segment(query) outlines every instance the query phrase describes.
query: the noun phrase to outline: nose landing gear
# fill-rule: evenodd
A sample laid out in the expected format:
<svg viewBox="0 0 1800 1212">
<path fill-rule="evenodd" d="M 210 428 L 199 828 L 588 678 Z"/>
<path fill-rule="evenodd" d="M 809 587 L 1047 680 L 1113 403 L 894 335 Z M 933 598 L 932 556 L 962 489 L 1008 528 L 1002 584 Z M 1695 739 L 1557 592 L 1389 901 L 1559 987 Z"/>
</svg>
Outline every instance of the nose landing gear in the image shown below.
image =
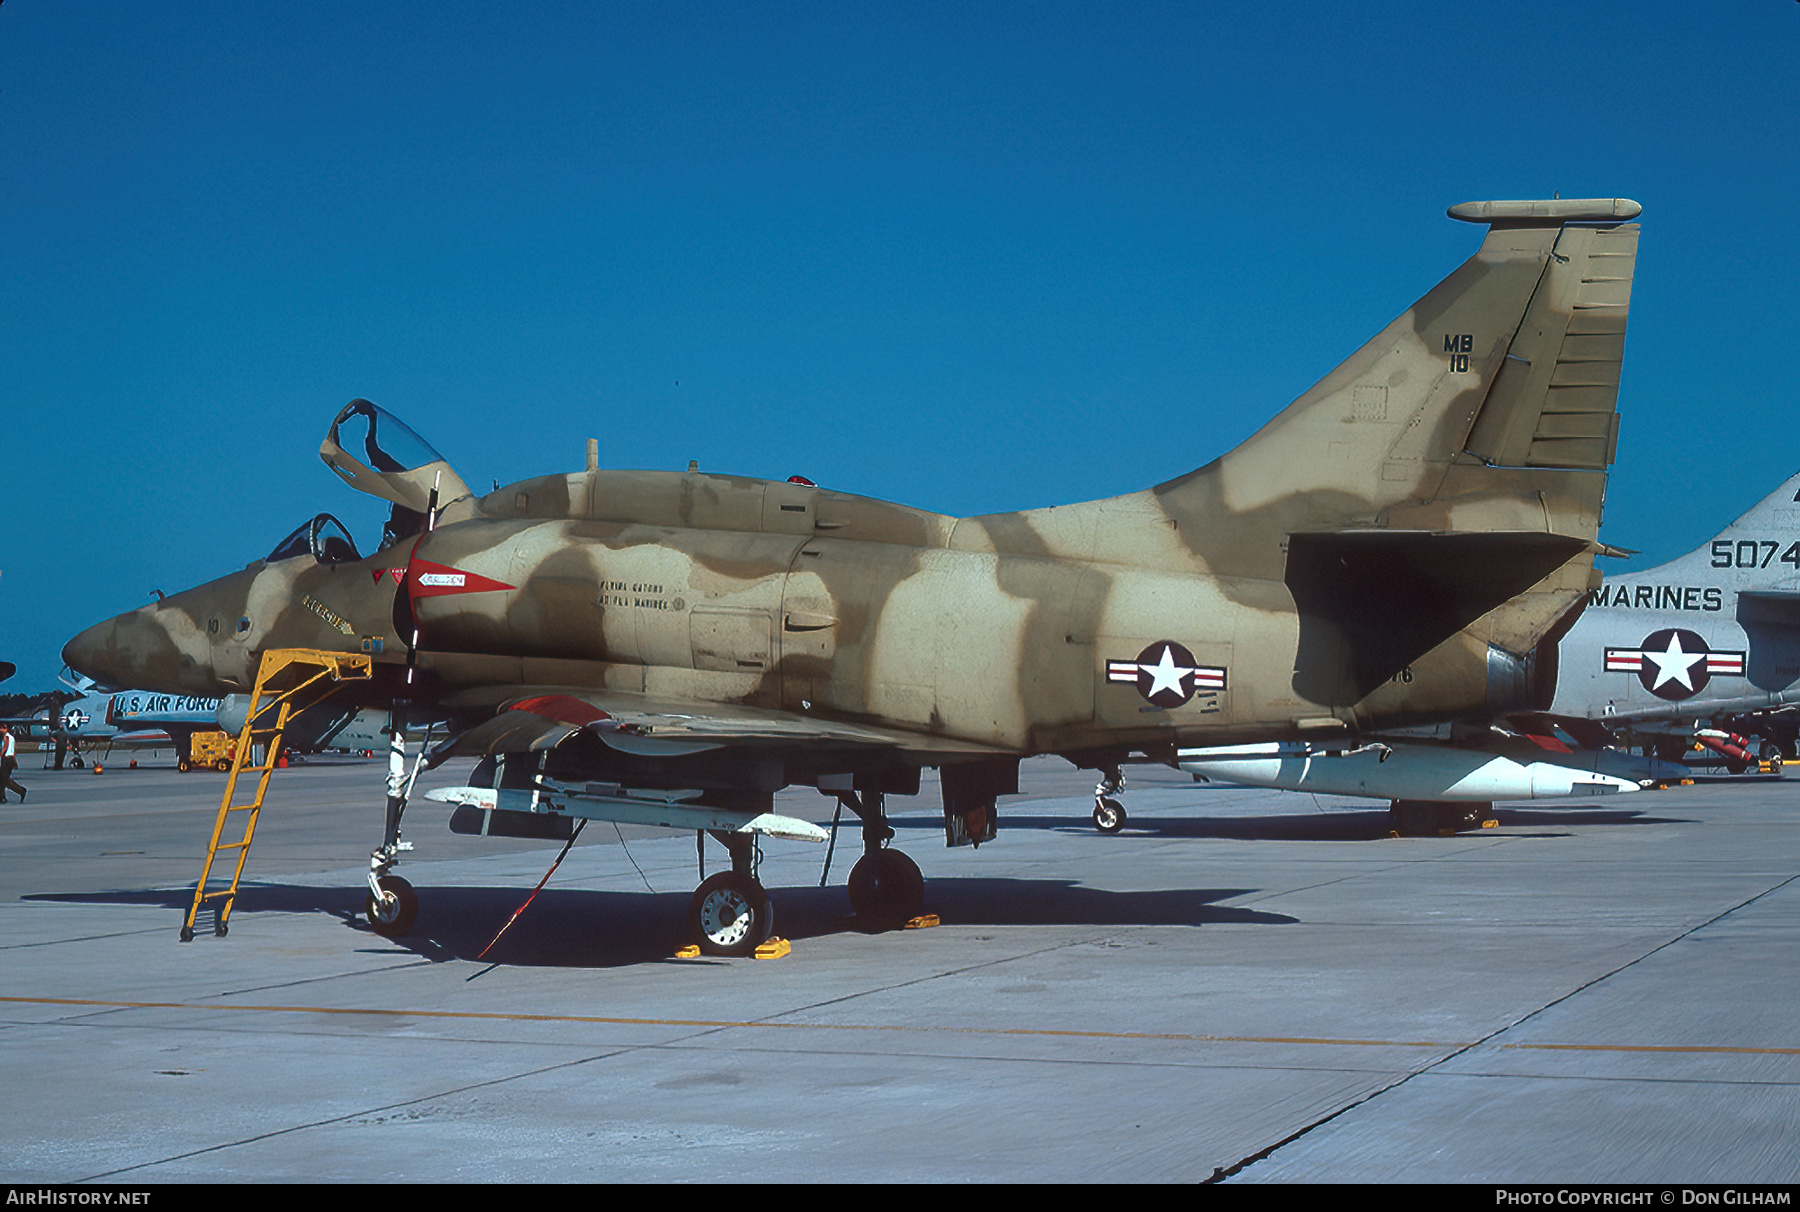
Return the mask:
<svg viewBox="0 0 1800 1212">
<path fill-rule="evenodd" d="M 365 902 L 366 917 L 372 929 L 385 937 L 401 937 L 409 933 L 418 913 L 419 899 L 411 884 L 401 876 L 384 875 L 376 877 L 375 884 L 378 891 L 371 891 Z"/>
</svg>

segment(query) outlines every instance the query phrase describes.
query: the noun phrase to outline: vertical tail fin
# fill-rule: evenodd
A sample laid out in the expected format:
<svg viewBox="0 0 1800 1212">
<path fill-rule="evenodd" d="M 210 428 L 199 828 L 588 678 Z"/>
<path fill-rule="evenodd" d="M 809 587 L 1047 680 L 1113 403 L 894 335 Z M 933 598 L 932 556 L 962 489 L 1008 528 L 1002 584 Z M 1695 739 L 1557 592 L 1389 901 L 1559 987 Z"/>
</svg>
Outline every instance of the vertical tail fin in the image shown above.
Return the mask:
<svg viewBox="0 0 1800 1212">
<path fill-rule="evenodd" d="M 1800 592 L 1800 474 L 1796 474 L 1700 547 L 1658 568 L 1631 575 L 1631 580 L 1681 578 L 1748 591 Z"/>
<path fill-rule="evenodd" d="M 1156 489 L 1171 515 L 1233 519 L 1231 545 L 1218 551 L 1214 567 L 1258 576 L 1280 567 L 1280 546 L 1291 533 L 1368 528 L 1444 531 L 1544 531 L 1591 542 L 1597 534 L 1605 475 L 1616 445 L 1616 400 L 1636 248 L 1635 203 L 1620 200 L 1559 200 L 1527 203 L 1476 203 L 1450 208 L 1452 217 L 1490 224 L 1477 253 L 1256 434 L 1216 462 Z"/>
<path fill-rule="evenodd" d="M 1450 216 L 1490 225 L 1478 252 L 1250 439 L 1216 462 L 1155 490 L 1182 527 L 1215 571 L 1285 580 L 1302 620 L 1294 687 L 1311 701 L 1345 706 L 1365 699 L 1397 672 L 1458 635 L 1515 664 L 1588 592 L 1605 484 L 1617 439 L 1616 403 L 1637 241 L 1637 204 L 1621 200 L 1465 203 Z"/>
</svg>

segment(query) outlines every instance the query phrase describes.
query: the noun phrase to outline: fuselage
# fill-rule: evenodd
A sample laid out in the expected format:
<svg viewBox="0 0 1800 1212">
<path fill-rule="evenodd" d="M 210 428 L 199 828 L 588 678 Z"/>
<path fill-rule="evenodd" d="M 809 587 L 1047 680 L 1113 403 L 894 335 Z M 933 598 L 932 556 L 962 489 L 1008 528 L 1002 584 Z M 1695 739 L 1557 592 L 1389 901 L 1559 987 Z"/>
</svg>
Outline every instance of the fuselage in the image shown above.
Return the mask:
<svg viewBox="0 0 1800 1212">
<path fill-rule="evenodd" d="M 490 713 L 512 691 L 585 687 L 644 696 L 671 711 L 717 702 L 879 725 L 1011 753 L 1131 749 L 1336 734 L 1548 705 L 1538 643 L 1585 597 L 1616 424 L 1616 394 L 1638 232 L 1617 220 L 1634 202 L 1492 203 L 1460 217 L 1493 224 L 1477 253 L 1237 447 L 1188 474 L 1128 496 L 963 520 L 802 484 L 712 474 L 601 470 L 537 477 L 477 498 L 439 453 L 390 413 L 357 399 L 336 414 L 319 454 L 346 483 L 391 503 L 388 544 L 364 559 L 335 522 L 322 514 L 249 569 L 83 632 L 64 651 L 72 666 L 129 684 L 212 695 L 249 690 L 260 654 L 283 646 L 368 652 L 384 670 L 368 693 Z"/>
<path fill-rule="evenodd" d="M 1779 545 L 1769 538 L 1763 543 L 1722 541 L 1717 552 L 1703 549 L 1643 572 L 1606 578 L 1592 594 L 1581 617 L 1563 640 L 1554 712 L 1603 719 L 1703 718 L 1720 713 L 1746 712 L 1800 701 L 1800 600 L 1792 554 L 1787 565 L 1778 562 Z M 1782 543 L 1793 549 L 1794 541 L 1783 534 Z"/>
<path fill-rule="evenodd" d="M 701 473 L 598 471 L 538 478 L 449 505 L 435 527 L 362 559 L 352 551 L 311 551 L 270 560 L 102 624 L 72 641 L 65 655 L 73 667 L 175 692 L 216 696 L 250 690 L 262 651 L 286 646 L 369 652 L 384 671 L 369 694 L 401 696 L 405 668 L 438 699 L 489 686 L 607 688 L 665 701 L 740 703 L 841 720 L 866 721 L 1021 753 L 1314 734 L 1480 712 L 1492 707 L 1494 651 L 1469 631 L 1450 635 L 1353 702 L 1320 702 L 1296 689 L 1302 628 L 1293 593 L 1281 578 L 1221 571 L 1154 492 L 1029 513 L 959 519 L 804 485 Z M 1278 548 L 1263 563 L 1278 575 L 1284 565 Z"/>
</svg>

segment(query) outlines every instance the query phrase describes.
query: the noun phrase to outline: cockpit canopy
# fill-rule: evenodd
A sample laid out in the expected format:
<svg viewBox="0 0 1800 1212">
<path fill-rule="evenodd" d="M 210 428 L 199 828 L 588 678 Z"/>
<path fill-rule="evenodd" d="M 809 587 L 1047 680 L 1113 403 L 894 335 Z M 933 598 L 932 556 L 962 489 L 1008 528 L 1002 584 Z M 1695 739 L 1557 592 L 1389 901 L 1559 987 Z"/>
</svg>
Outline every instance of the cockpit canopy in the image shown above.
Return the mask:
<svg viewBox="0 0 1800 1212">
<path fill-rule="evenodd" d="M 303 524 L 279 543 L 264 560 L 269 564 L 310 554 L 317 563 L 333 564 L 357 561 L 361 558 L 347 529 L 339 520 L 329 514 L 321 513 Z"/>
<path fill-rule="evenodd" d="M 355 487 L 423 517 L 434 505 L 440 510 L 451 503 L 470 496 L 468 488 L 437 451 L 393 415 L 364 399 L 356 399 L 343 408 L 334 420 L 319 452 L 326 464 Z"/>
</svg>

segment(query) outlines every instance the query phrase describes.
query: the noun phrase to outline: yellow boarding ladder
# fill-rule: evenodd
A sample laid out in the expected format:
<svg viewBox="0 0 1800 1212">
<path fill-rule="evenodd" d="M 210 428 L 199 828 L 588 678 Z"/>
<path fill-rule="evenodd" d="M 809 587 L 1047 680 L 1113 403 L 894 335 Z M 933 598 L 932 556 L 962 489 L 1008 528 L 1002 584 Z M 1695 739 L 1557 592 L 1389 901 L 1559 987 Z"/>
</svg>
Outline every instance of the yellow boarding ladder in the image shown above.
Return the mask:
<svg viewBox="0 0 1800 1212">
<path fill-rule="evenodd" d="M 282 735 L 291 717 L 325 699 L 341 681 L 370 679 L 373 665 L 368 654 L 350 654 L 311 649 L 277 649 L 263 653 L 247 717 L 236 743 L 231 768 L 219 808 L 202 872 L 180 933 L 182 942 L 193 940 L 195 922 L 205 901 L 217 901 L 214 934 L 224 936 L 270 778 L 282 751 Z M 212 868 L 220 851 L 236 850 L 236 863 L 227 888 L 206 891 Z M 254 796 L 248 803 L 234 803 L 239 776 L 247 771 L 259 774 Z M 241 839 L 221 842 L 230 815 L 245 813 Z M 263 763 L 247 764 L 258 744 L 263 747 Z M 273 725 L 258 723 L 272 711 Z"/>
</svg>

